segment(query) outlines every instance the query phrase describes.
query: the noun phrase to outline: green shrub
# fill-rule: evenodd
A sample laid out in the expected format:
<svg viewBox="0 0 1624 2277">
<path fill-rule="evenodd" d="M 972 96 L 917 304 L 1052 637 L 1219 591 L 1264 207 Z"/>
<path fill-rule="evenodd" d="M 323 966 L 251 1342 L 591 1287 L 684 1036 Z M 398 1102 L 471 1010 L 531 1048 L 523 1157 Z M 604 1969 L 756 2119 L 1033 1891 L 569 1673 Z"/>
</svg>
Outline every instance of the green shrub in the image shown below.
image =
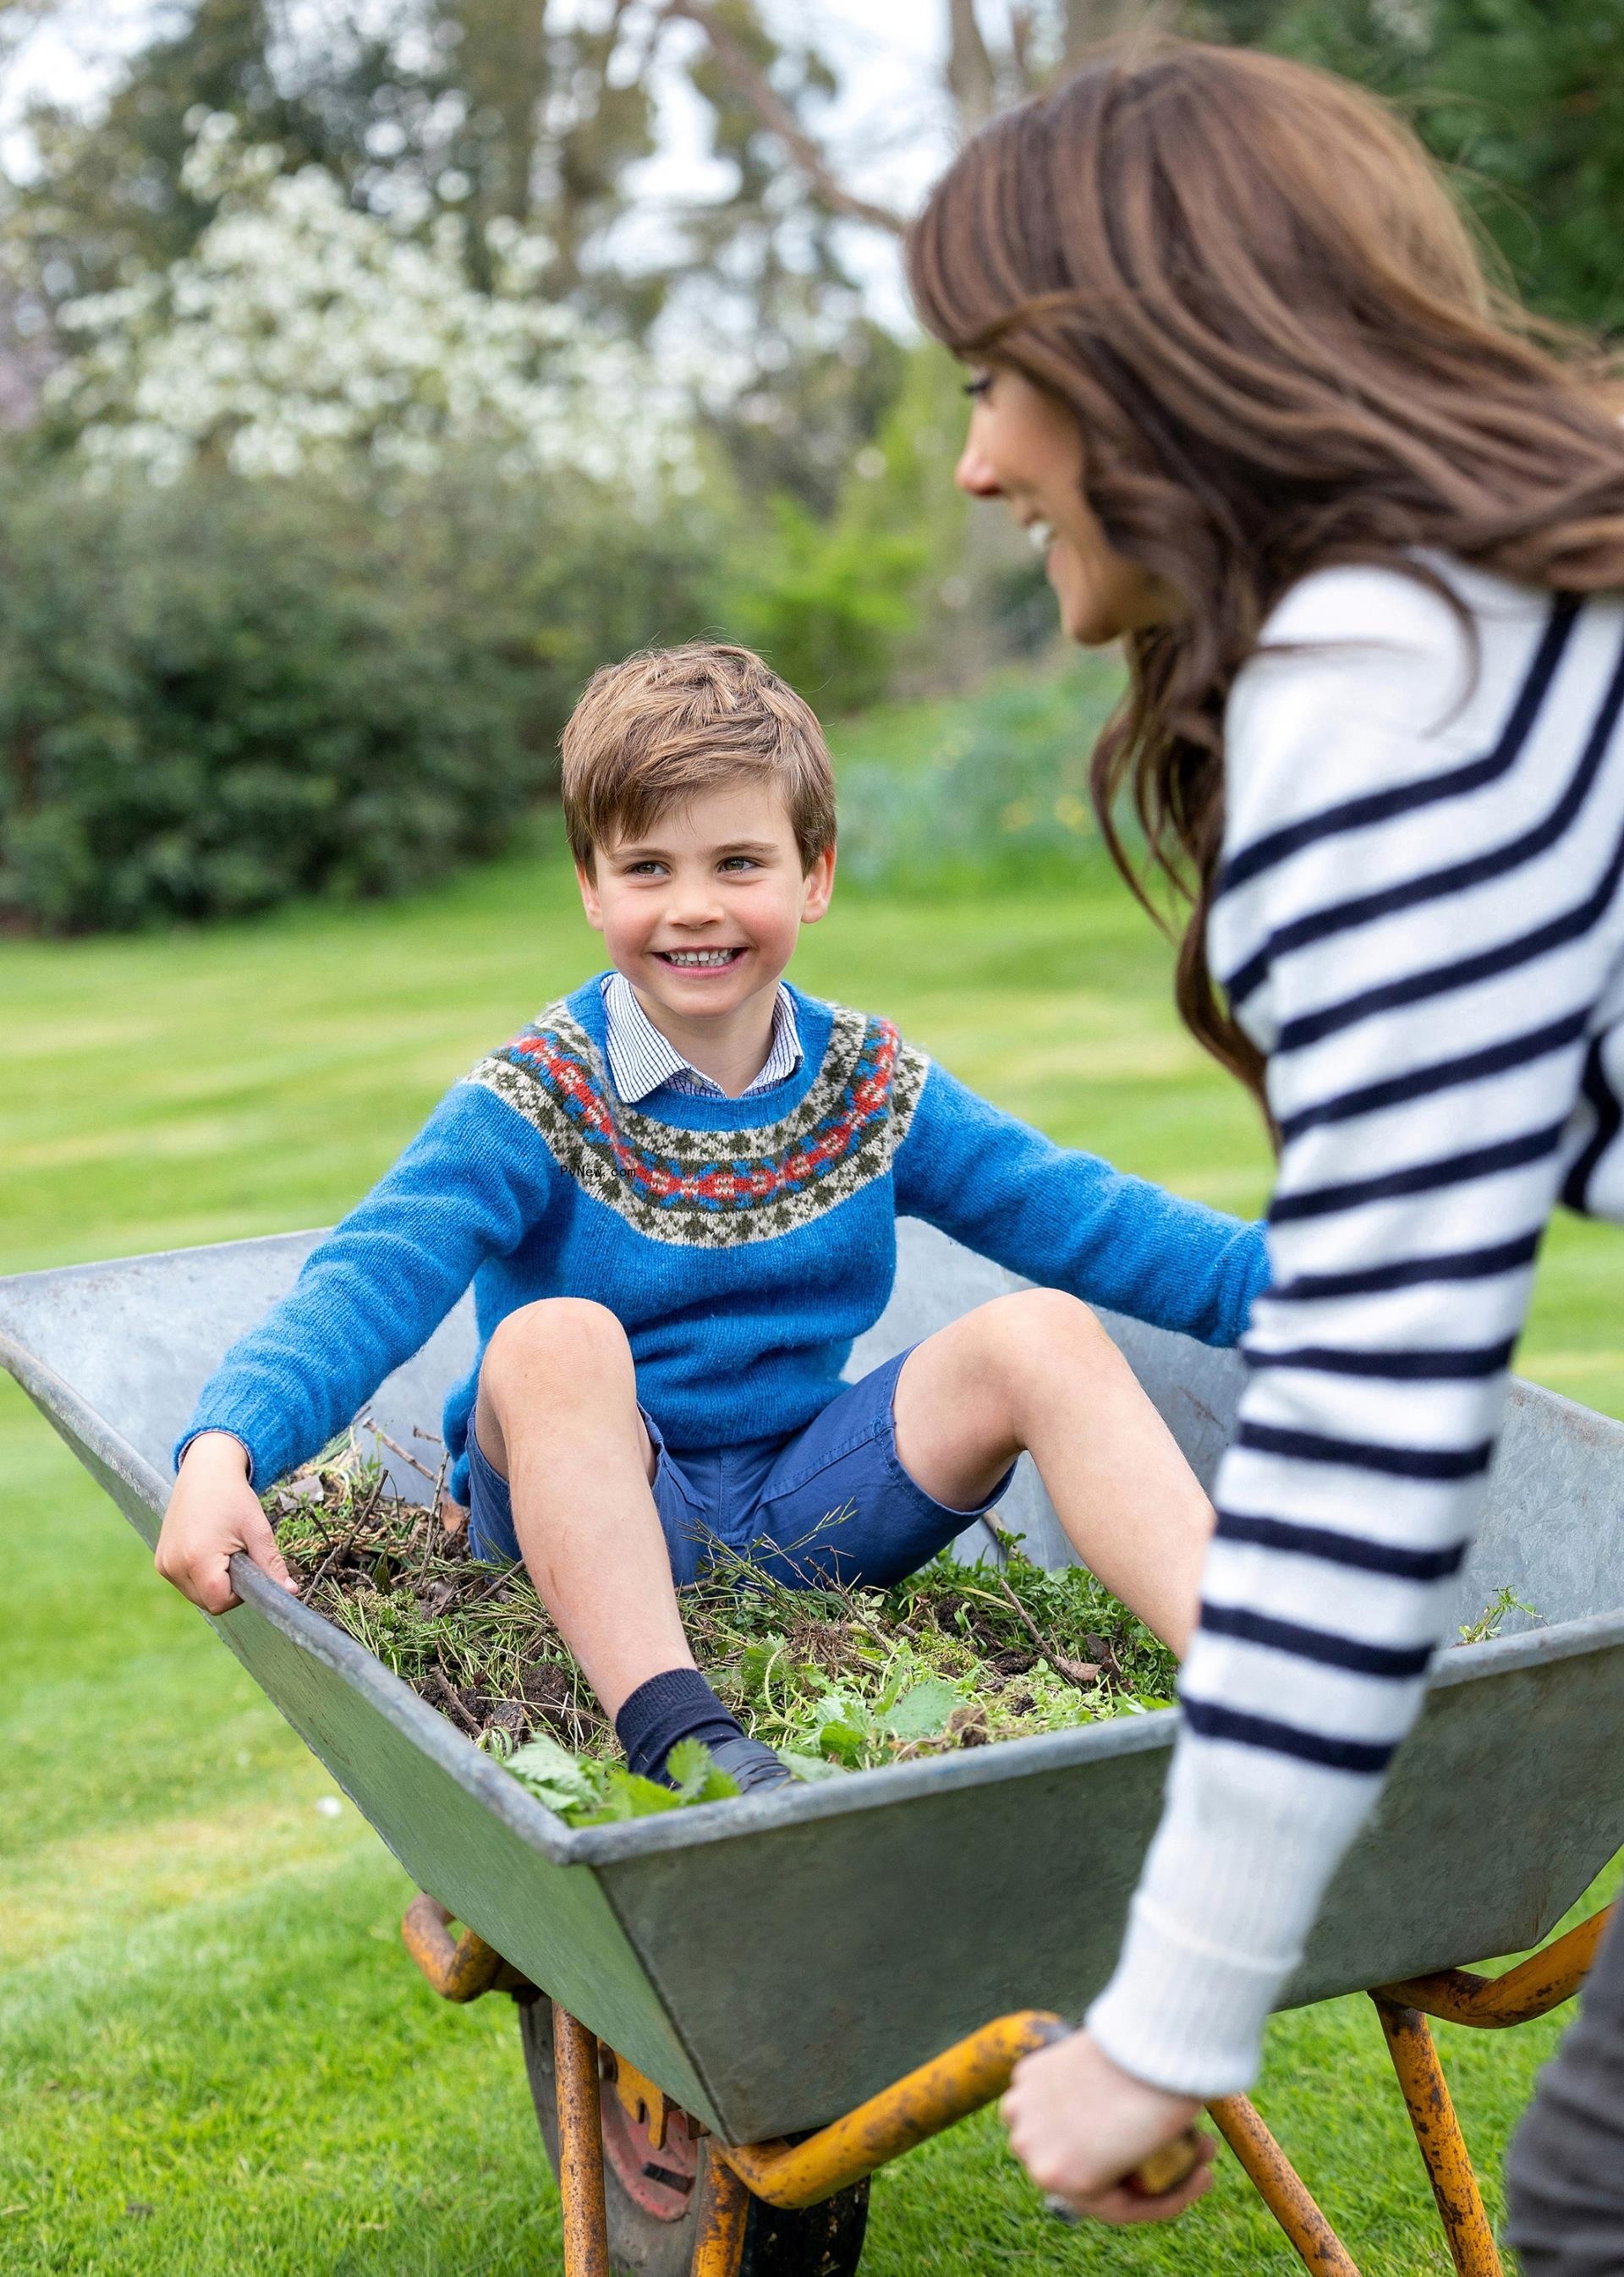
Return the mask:
<svg viewBox="0 0 1624 2277">
<path fill-rule="evenodd" d="M 912 593 L 926 563 L 926 547 L 919 537 L 870 531 L 842 517 L 825 525 L 796 500 L 783 494 L 771 501 L 771 535 L 742 550 L 727 608 L 734 635 L 754 648 L 818 710 L 841 713 L 877 700 L 886 690 L 896 643 L 915 623 Z"/>
<path fill-rule="evenodd" d="M 365 499 L 308 484 L 206 480 L 93 495 L 56 473 L 0 482 L 0 916 L 33 930 L 117 928 L 249 912 L 302 894 L 394 894 L 490 849 L 554 776 L 556 736 L 583 681 L 599 662 L 645 642 L 690 636 L 712 619 L 714 540 L 699 514 L 650 524 L 585 487 L 543 493 L 484 480 L 472 471 L 411 495 Z"/>
<path fill-rule="evenodd" d="M 1059 674 L 1025 667 L 941 710 L 926 749 L 909 758 L 880 727 L 874 738 L 892 746 L 883 758 L 865 755 L 864 722 L 855 722 L 841 740 L 841 863 L 843 876 L 863 884 L 930 883 L 949 876 L 1032 875 L 1034 864 L 1063 869 L 1094 857 L 1098 847 L 1087 793 L 1088 765 L 1094 742 L 1121 690 L 1121 668 L 1114 659 L 1075 659 Z"/>
</svg>

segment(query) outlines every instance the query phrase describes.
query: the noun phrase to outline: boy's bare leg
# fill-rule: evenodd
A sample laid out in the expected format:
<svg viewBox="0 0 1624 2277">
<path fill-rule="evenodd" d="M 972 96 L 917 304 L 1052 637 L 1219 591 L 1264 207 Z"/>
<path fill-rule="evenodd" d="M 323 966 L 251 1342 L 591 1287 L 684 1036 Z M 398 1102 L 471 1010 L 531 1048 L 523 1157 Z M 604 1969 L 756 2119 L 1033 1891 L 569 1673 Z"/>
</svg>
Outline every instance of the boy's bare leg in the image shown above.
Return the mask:
<svg viewBox="0 0 1624 2277">
<path fill-rule="evenodd" d="M 1085 1565 L 1182 1657 L 1196 1622 L 1202 1563 L 1213 1523 L 1213 1511 L 1168 1430 L 1120 1353 L 1086 1305 L 1058 1291 L 1034 1290 L 993 1300 L 922 1343 L 908 1356 L 896 1387 L 894 1408 L 898 1457 L 915 1482 L 949 1508 L 972 1508 L 985 1499 L 1021 1451 L 1031 1451 L 1065 1534 Z"/>
<path fill-rule="evenodd" d="M 636 1688 L 657 1673 L 695 1665 L 677 1609 L 667 1549 L 651 1490 L 654 1453 L 637 1407 L 633 1362 L 624 1333 L 609 1310 L 589 1301 L 561 1298 L 524 1306 L 500 1323 L 490 1340 L 481 1374 L 475 1425 L 481 1451 L 508 1481 L 517 1540 L 537 1589 L 611 1718 Z"/>
</svg>

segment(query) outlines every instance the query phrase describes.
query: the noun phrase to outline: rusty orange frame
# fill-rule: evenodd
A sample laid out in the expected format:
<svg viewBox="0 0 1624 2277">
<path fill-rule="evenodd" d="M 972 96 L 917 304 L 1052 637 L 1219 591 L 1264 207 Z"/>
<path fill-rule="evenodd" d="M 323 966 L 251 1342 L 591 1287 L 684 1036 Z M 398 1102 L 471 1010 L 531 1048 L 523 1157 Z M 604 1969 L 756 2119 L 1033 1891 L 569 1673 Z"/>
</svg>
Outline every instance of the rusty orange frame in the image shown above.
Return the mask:
<svg viewBox="0 0 1624 2277">
<path fill-rule="evenodd" d="M 1047 2012 L 1022 2011 L 995 2020 L 803 2142 L 726 2145 L 713 2137 L 705 2168 L 690 2277 L 738 2277 L 751 2196 L 782 2208 L 807 2207 L 836 2193 L 1002 2095 L 1018 2062 L 1066 2029 Z M 1613 1908 L 1606 1908 L 1498 1978 L 1454 1969 L 1371 1991 L 1459 2277 L 1503 2277 L 1501 2262 L 1426 2018 L 1430 2016 L 1475 2028 L 1503 2029 L 1542 2016 L 1573 1995 L 1589 1971 Z M 600 2050 L 594 2036 L 555 2004 L 553 2015 L 566 2277 L 609 2277 L 600 2130 Z M 1247 2098 L 1231 2095 L 1208 2106 L 1215 2124 L 1307 2269 L 1319 2277 L 1360 2277 L 1356 2265 Z M 425 1896 L 408 1907 L 401 1929 L 408 1951 L 436 1992 L 462 2003 L 492 1990 L 529 1989 L 501 1956 L 468 1929 L 454 1938 L 446 1909 Z"/>
</svg>

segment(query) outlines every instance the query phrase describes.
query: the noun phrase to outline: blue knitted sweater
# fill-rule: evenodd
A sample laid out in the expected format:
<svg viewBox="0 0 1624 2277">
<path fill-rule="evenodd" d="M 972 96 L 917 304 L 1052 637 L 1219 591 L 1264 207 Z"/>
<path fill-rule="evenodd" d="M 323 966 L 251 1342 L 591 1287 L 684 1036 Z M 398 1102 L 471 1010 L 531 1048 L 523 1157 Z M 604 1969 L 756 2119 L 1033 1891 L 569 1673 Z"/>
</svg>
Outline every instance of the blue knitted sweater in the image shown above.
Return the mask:
<svg viewBox="0 0 1624 2277">
<path fill-rule="evenodd" d="M 675 1451 L 792 1433 L 835 1397 L 852 1341 L 880 1318 L 895 1279 L 896 1215 L 916 1215 L 1029 1278 L 1216 1344 L 1236 1342 L 1268 1272 L 1261 1232 L 1053 1142 L 980 1099 L 900 1039 L 890 1024 L 792 992 L 804 1057 L 792 1077 L 741 1100 L 685 1095 L 666 1085 L 632 1109 L 617 1099 L 606 1069 L 602 988 L 596 979 L 556 1004 L 456 1085 L 384 1179 L 311 1254 L 289 1297 L 233 1347 L 205 1388 L 176 1457 L 200 1430 L 222 1429 L 242 1440 L 261 1488 L 316 1452 L 424 1341 L 472 1283 L 481 1345 L 516 1306 L 563 1294 L 596 1299 L 617 1315 L 629 1337 L 640 1398 Z M 466 1443 L 478 1365 L 449 1397 L 443 1421 L 454 1494 L 467 1499 Z"/>
</svg>

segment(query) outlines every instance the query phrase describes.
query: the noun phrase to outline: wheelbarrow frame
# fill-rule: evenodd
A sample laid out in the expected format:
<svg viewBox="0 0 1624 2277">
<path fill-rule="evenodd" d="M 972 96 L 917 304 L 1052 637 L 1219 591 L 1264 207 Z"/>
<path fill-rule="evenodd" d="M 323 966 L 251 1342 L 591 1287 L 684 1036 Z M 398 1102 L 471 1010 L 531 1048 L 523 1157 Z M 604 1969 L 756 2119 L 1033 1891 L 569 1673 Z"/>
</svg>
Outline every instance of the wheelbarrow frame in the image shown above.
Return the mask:
<svg viewBox="0 0 1624 2277">
<path fill-rule="evenodd" d="M 716 2141 L 705 2168 L 689 2277 L 738 2277 L 751 2196 L 782 2209 L 812 2206 L 857 2182 L 1002 2096 L 1019 2060 L 1065 2035 L 1069 2028 L 1051 2013 L 1026 2010 L 996 2019 L 808 2138 L 739 2145 Z M 1614 1909 L 1605 1907 L 1498 1978 L 1454 1969 L 1371 1991 L 1457 2277 L 1502 2277 L 1502 2264 L 1427 2017 L 1481 2029 L 1507 2029 L 1543 2016 L 1574 1995 L 1588 1973 Z M 565 2277 L 610 2277 L 600 2113 L 605 2055 L 614 2053 L 557 2002 L 553 2010 Z M 1319 2277 L 1360 2277 L 1356 2263 L 1247 2097 L 1216 2098 L 1207 2107 L 1216 2127 L 1306 2268 Z M 443 1998 L 461 2005 L 494 1990 L 530 1994 L 535 1991 L 472 1930 L 453 1938 L 446 1908 L 421 1894 L 402 1917 L 401 1938 L 429 1984 Z M 1175 2145 L 1165 2168 L 1152 2161 L 1140 2174 L 1146 2189 L 1170 2188 L 1190 2170 Z M 637 2092 L 664 2098 L 660 2085 L 634 2070 Z"/>
</svg>

